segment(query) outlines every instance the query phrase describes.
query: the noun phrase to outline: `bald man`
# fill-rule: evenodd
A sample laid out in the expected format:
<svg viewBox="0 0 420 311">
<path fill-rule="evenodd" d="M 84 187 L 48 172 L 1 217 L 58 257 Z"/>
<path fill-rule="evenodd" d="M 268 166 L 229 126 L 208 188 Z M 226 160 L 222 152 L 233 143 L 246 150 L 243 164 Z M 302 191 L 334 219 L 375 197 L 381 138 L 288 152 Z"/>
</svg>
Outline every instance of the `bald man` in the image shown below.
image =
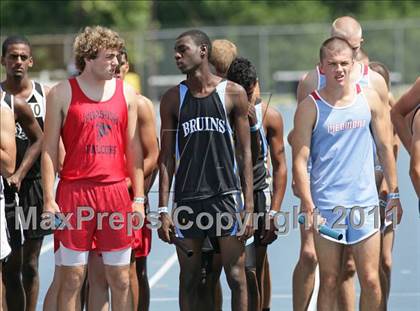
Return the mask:
<svg viewBox="0 0 420 311">
<path fill-rule="evenodd" d="M 363 42 L 362 28 L 359 22 L 354 18 L 347 16 L 337 18 L 332 24 L 331 31 L 331 36 L 345 39 L 349 43 L 355 54 L 356 61 L 352 67 L 350 74 L 350 82 L 359 84 L 363 87 L 368 87 L 374 89 L 379 96 L 383 107 L 389 110 L 388 101 L 388 89 L 384 78 L 376 72 L 372 71 L 366 63 L 367 56 L 362 57 L 361 46 Z M 313 232 L 309 230 L 305 230 L 301 227 L 301 246 L 299 259 L 293 274 L 293 302 L 294 310 L 306 310 L 309 304 L 311 296 L 313 291 L 315 278 L 315 271 L 318 261 L 315 250 Z M 355 272 L 354 260 L 350 254 L 345 254 L 343 262 L 342 289 L 339 295 L 340 310 L 355 310 L 355 298 L 354 281 L 353 279 Z M 326 81 L 325 75 L 318 64 L 315 69 L 304 75 L 298 86 L 297 93 L 297 103 L 302 102 L 312 91 L 324 88 Z M 288 138 L 289 143 L 293 145 L 293 129 Z M 299 196 L 295 188 L 293 187 L 295 195 Z M 361 58 L 362 62 L 357 60 Z"/>
</svg>

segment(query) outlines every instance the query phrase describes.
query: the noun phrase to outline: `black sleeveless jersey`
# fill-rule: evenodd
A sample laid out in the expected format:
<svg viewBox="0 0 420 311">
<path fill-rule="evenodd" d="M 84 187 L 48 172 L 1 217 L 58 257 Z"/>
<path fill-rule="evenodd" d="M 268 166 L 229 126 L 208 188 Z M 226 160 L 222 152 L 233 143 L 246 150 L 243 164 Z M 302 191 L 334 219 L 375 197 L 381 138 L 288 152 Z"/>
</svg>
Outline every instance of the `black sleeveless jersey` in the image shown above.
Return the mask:
<svg viewBox="0 0 420 311">
<path fill-rule="evenodd" d="M 27 104 L 31 107 L 32 111 L 42 130 L 43 130 L 46 109 L 46 105 L 45 94 L 43 86 L 37 82 L 32 81 L 32 92 L 26 100 Z M 30 144 L 30 142 L 23 130 L 20 124 L 16 121 L 16 168 L 19 167 L 23 159 L 25 153 Z M 41 162 L 40 155 L 26 175 L 25 179 L 36 179 L 41 178 Z M 14 110 L 14 104 L 13 100 L 14 96 L 6 96 L 4 99 L 9 106 Z"/>
<path fill-rule="evenodd" d="M 202 200 L 215 196 L 240 192 L 240 186 L 234 152 L 233 134 L 225 108 L 225 92 L 227 81 L 223 79 L 209 96 L 200 98 L 193 97 L 187 86 L 183 82 L 179 86 L 180 102 L 178 122 L 176 137 L 176 161 L 175 184 L 175 202 Z"/>
<path fill-rule="evenodd" d="M 261 125 L 258 131 L 258 135 L 260 136 L 260 143 L 261 145 L 259 149 L 261 150 L 255 164 L 253 168 L 253 188 L 254 192 L 256 192 L 265 189 L 269 186 L 268 177 L 269 179 L 267 164 L 268 148 L 268 144 L 266 138 L 266 136 L 263 125 L 263 117 L 262 104 L 260 99 L 255 106 L 256 111 L 257 121 Z"/>
</svg>

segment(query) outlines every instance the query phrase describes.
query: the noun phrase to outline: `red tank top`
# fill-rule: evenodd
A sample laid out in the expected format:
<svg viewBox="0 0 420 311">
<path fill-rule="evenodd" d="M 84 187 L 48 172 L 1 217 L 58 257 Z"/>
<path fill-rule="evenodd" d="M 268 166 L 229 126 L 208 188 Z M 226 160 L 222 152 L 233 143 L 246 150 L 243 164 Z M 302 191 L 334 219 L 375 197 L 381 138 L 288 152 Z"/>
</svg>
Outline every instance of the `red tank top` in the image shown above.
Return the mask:
<svg viewBox="0 0 420 311">
<path fill-rule="evenodd" d="M 123 80 L 116 79 L 116 85 L 115 92 L 111 98 L 107 101 L 97 102 L 89 98 L 84 94 L 75 78 L 71 78 L 69 82 L 71 86 L 72 96 L 71 102 L 68 109 L 66 120 L 61 132 L 62 137 L 66 152 L 63 168 L 59 176 L 64 180 L 86 180 L 104 183 L 113 182 L 117 182 L 125 179 L 126 173 L 125 149 L 127 122 L 127 106 L 123 91 Z"/>
</svg>

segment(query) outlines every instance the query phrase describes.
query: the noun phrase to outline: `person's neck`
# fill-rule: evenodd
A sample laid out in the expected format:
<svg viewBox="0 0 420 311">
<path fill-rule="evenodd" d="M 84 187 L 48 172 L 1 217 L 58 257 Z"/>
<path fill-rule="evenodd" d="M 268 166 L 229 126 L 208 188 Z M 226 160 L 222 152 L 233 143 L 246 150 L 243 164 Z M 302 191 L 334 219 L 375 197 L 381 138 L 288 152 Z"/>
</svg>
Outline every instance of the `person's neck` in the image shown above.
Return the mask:
<svg viewBox="0 0 420 311">
<path fill-rule="evenodd" d="M 89 86 L 91 88 L 104 88 L 107 81 L 108 80 L 99 79 L 93 74 L 88 70 L 85 70 L 77 77 L 78 81 L 79 81 L 85 85 Z"/>
<path fill-rule="evenodd" d="M 27 93 L 27 91 L 32 89 L 32 85 L 31 80 L 27 77 L 29 76 L 24 76 L 23 78 L 13 77 L 7 77 L 5 81 L 2 82 L 2 88 L 9 93 L 13 95 L 20 95 L 23 93 Z"/>
<path fill-rule="evenodd" d="M 199 68 L 193 72 L 192 72 L 187 75 L 187 79 L 186 81 L 188 85 L 188 87 L 194 91 L 194 93 L 205 93 L 208 88 L 214 86 L 214 83 L 215 79 L 220 79 L 222 78 L 216 76 L 211 73 L 208 67 L 204 66 L 200 68 Z"/>
<path fill-rule="evenodd" d="M 332 105 L 338 104 L 339 103 L 343 101 L 345 102 L 349 100 L 353 97 L 355 88 L 353 83 L 348 83 L 343 86 L 338 86 L 340 87 L 326 85 L 324 89 L 325 90 L 320 91 L 323 93 L 322 96 L 325 97 L 328 102 Z"/>
</svg>

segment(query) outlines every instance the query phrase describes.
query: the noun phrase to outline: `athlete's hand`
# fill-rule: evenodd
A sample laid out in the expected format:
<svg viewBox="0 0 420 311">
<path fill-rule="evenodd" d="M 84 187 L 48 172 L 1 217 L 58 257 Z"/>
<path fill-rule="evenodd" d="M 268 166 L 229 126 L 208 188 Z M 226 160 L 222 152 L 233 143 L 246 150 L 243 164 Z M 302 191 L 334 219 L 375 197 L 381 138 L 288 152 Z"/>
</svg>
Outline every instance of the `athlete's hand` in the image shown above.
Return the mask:
<svg viewBox="0 0 420 311">
<path fill-rule="evenodd" d="M 138 226 L 141 222 L 142 223 L 144 224 L 145 218 L 145 208 L 143 203 L 140 203 L 132 202 L 132 210 L 135 214 L 133 218 L 133 224 L 134 226 Z M 141 217 L 141 219 L 138 218 Z"/>
<path fill-rule="evenodd" d="M 172 244 L 171 237 L 174 233 L 175 232 L 175 228 L 170 215 L 167 213 L 160 213 L 160 215 L 159 219 L 161 223 L 161 227 L 159 228 L 158 229 L 158 235 L 161 240 L 167 243 Z"/>
<path fill-rule="evenodd" d="M 388 200 L 385 213 L 387 218 L 388 216 L 396 212 L 397 222 L 397 224 L 400 224 L 403 214 L 403 211 L 400 200 L 398 199 L 392 199 Z"/>
<path fill-rule="evenodd" d="M 249 122 L 251 127 L 257 124 L 258 121 L 256 113 L 255 105 L 250 103 L 248 105 L 248 116 Z"/>
<path fill-rule="evenodd" d="M 268 230 L 265 229 L 265 222 L 264 225 L 264 229 L 261 237 L 261 244 L 266 245 L 270 244 L 276 240 L 278 236 L 276 233 L 276 229 L 277 229 L 274 222 L 275 221 L 274 217 L 270 217 L 269 223 L 270 221 L 270 226 Z"/>
<path fill-rule="evenodd" d="M 43 212 L 41 216 L 42 220 L 48 228 L 53 228 L 55 219 L 55 215 L 60 213 L 60 210 L 58 204 L 54 201 L 56 200 L 45 200 L 44 203 L 43 208 Z"/>
<path fill-rule="evenodd" d="M 16 173 L 14 174 L 8 178 L 7 179 L 8 184 L 15 187 L 17 191 L 20 191 L 21 183 L 23 179 L 21 175 L 20 177 L 20 174 Z"/>
<path fill-rule="evenodd" d="M 241 228 L 239 234 L 238 232 L 239 240 L 244 241 L 245 241 L 249 238 L 254 234 L 255 229 L 253 225 L 253 213 L 245 213 L 244 216 L 242 224 L 243 228 Z"/>
<path fill-rule="evenodd" d="M 313 206 L 306 206 L 302 205 L 301 208 L 301 214 L 305 214 L 305 219 L 307 223 L 301 224 L 304 226 L 305 230 L 313 230 L 317 232 L 318 232 L 320 226 L 321 226 L 326 223 L 326 219 L 321 216 L 317 210 L 315 210 Z"/>
<path fill-rule="evenodd" d="M 309 221 L 313 223 L 311 225 L 315 231 L 319 233 L 319 228 L 326 223 L 326 219 L 322 217 L 322 216 L 317 213 L 312 215 L 314 216 L 310 218 L 311 220 Z"/>
</svg>

